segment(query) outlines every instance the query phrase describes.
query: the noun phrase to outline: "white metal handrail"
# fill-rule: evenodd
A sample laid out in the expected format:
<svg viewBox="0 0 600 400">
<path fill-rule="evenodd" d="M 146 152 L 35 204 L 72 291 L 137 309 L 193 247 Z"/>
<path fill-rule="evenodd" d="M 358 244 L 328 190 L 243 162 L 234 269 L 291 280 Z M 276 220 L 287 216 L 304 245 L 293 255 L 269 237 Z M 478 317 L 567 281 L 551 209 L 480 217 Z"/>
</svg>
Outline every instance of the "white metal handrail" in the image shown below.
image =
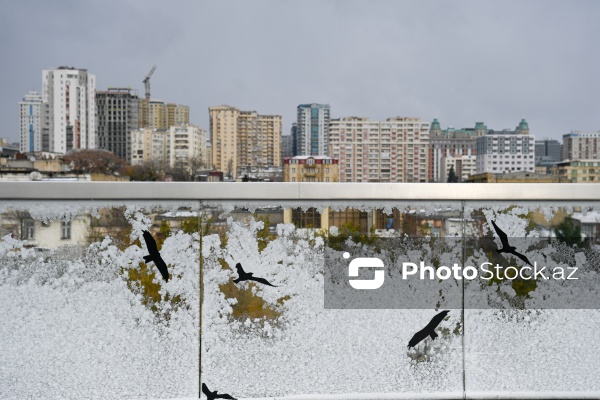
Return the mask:
<svg viewBox="0 0 600 400">
<path fill-rule="evenodd" d="M 467 391 L 465 393 L 456 391 L 450 392 L 443 392 L 421 393 L 416 392 L 396 393 L 371 393 L 349 394 L 335 394 L 325 395 L 317 394 L 301 395 L 279 396 L 259 398 L 240 398 L 240 400 L 464 400 L 504 400 L 515 399 L 524 400 L 593 399 L 600 399 L 600 392 L 588 391 L 562 391 L 558 392 L 542 391 L 515 391 L 491 392 Z M 192 400 L 192 398 L 187 399 L 163 399 L 166 400 Z"/>
<path fill-rule="evenodd" d="M 209 183 L 187 182 L 0 182 L 0 200 L 175 200 L 284 200 L 416 200 L 471 200 L 570 201 L 589 201 L 600 200 L 600 184 L 556 183 L 413 183 Z"/>
</svg>

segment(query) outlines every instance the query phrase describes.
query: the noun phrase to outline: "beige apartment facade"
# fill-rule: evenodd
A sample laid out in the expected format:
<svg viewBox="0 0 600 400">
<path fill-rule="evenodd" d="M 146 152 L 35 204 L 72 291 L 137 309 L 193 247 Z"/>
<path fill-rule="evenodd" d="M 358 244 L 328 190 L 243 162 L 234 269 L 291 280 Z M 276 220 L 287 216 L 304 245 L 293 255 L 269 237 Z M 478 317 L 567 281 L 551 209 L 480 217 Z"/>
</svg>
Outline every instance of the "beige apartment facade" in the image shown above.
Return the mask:
<svg viewBox="0 0 600 400">
<path fill-rule="evenodd" d="M 553 176 L 558 176 L 566 179 L 573 183 L 600 183 L 600 160 L 594 159 L 585 159 L 581 160 L 563 161 L 558 163 L 551 168 L 551 172 Z"/>
<path fill-rule="evenodd" d="M 149 109 L 148 114 L 149 118 L 148 123 L 148 128 L 159 129 L 167 129 L 166 118 L 166 108 L 165 103 L 159 100 L 151 100 L 148 105 Z"/>
<path fill-rule="evenodd" d="M 169 134 L 167 130 L 163 130 L 148 128 L 143 128 L 131 132 L 131 160 L 128 161 L 132 165 L 140 165 L 152 162 L 158 162 L 164 169 L 169 163 L 169 154 L 170 148 L 168 138 Z"/>
<path fill-rule="evenodd" d="M 210 131 L 212 150 L 212 162 L 216 170 L 221 171 L 234 178 L 237 167 L 237 156 L 236 156 L 238 144 L 237 126 L 240 112 L 237 108 L 224 105 L 223 106 L 209 107 L 210 127 Z"/>
<path fill-rule="evenodd" d="M 173 103 L 166 103 L 161 100 L 151 100 L 148 102 L 144 100 L 141 103 L 142 109 L 141 116 L 142 114 L 141 127 L 156 129 L 168 129 L 172 126 L 175 126 L 183 124 L 189 124 L 189 107 L 184 105 L 180 105 Z"/>
<path fill-rule="evenodd" d="M 212 144 L 209 140 L 209 137 L 207 133 L 207 140 L 205 145 L 206 149 L 205 154 L 205 158 L 206 168 L 211 169 L 213 168 L 212 153 Z"/>
<path fill-rule="evenodd" d="M 189 107 L 184 105 L 180 105 L 172 103 L 168 103 L 165 107 L 165 111 L 166 115 L 165 118 L 166 124 L 165 128 L 169 128 L 173 126 L 177 126 L 183 124 L 189 124 Z"/>
<path fill-rule="evenodd" d="M 281 116 L 277 115 L 261 115 L 254 112 L 242 112 L 239 119 L 247 121 L 246 130 L 242 124 L 238 125 L 240 129 L 240 138 L 239 142 L 240 150 L 239 168 L 255 167 L 264 168 L 281 166 L 281 137 L 282 127 Z"/>
<path fill-rule="evenodd" d="M 216 169 L 223 172 L 231 178 L 235 178 L 240 174 L 242 169 L 253 167 L 266 168 L 272 166 L 281 167 L 281 115 L 261 115 L 254 111 L 241 111 L 234 107 L 224 105 L 222 106 L 209 107 L 210 125 L 210 133 L 212 149 L 212 163 Z"/>
<path fill-rule="evenodd" d="M 339 160 L 326 156 L 297 156 L 284 159 L 284 182 L 339 182 Z"/>
<path fill-rule="evenodd" d="M 569 183 L 569 180 L 561 176 L 544 174 L 539 174 L 529 171 L 514 171 L 516 172 L 493 173 L 488 172 L 471 175 L 466 182 L 473 183 Z"/>
<path fill-rule="evenodd" d="M 427 182 L 429 173 L 428 139 L 430 124 L 417 118 L 411 117 L 401 117 L 389 118 L 384 121 L 373 121 L 363 117 L 347 117 L 330 120 L 329 137 L 330 155 L 339 160 L 340 182 Z"/>
</svg>

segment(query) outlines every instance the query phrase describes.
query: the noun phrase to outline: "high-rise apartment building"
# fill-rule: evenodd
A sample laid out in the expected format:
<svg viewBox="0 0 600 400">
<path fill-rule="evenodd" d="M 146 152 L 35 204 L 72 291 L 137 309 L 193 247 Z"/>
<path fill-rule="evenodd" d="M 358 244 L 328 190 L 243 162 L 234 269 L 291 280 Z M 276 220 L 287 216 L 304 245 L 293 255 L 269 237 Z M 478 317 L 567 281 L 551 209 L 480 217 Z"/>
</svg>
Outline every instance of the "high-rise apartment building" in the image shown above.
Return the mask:
<svg viewBox="0 0 600 400">
<path fill-rule="evenodd" d="M 293 151 L 293 136 L 291 135 L 284 135 L 282 136 L 281 145 L 281 158 L 282 160 L 289 157 L 293 157 L 294 156 Z"/>
<path fill-rule="evenodd" d="M 240 119 L 248 121 L 247 127 L 255 126 L 259 129 L 252 131 L 248 130 L 244 131 L 244 124 L 238 124 L 240 139 L 245 136 L 246 140 L 239 139 L 238 143 L 240 150 L 240 167 L 256 167 L 263 168 L 276 167 L 281 168 L 281 115 L 260 115 L 254 111 L 250 112 L 240 112 Z"/>
<path fill-rule="evenodd" d="M 72 149 L 93 149 L 97 147 L 96 138 L 95 75 L 89 73 L 84 69 L 63 66 L 56 69 L 44 70 L 42 74 L 42 101 L 48 104 L 43 116 L 42 135 L 42 151 L 65 153 Z"/>
<path fill-rule="evenodd" d="M 237 124 L 240 111 L 236 108 L 225 105 L 221 106 L 209 107 L 210 127 L 210 133 L 212 149 L 212 161 L 215 168 L 230 177 L 236 177 L 237 164 L 238 132 Z"/>
<path fill-rule="evenodd" d="M 166 106 L 164 102 L 160 100 L 150 100 L 148 104 L 148 123 L 147 127 L 155 129 L 167 129 L 166 116 Z"/>
<path fill-rule="evenodd" d="M 486 134 L 487 128 L 483 122 L 476 122 L 475 128 L 468 128 L 456 129 L 452 127 L 442 130 L 438 120 L 434 118 L 429 134 L 430 170 L 429 182 L 446 182 L 447 176 L 443 169 L 443 164 L 441 160 L 445 157 L 449 160 L 454 158 L 459 159 L 475 156 L 476 152 L 476 138 Z M 468 160 L 469 158 L 463 159 Z"/>
<path fill-rule="evenodd" d="M 41 140 L 42 138 L 42 118 L 44 106 L 41 93 L 34 91 L 30 91 L 19 104 L 20 112 L 20 152 L 27 152 L 42 151 L 42 146 Z"/>
<path fill-rule="evenodd" d="M 535 170 L 540 173 L 547 174 L 551 173 L 552 166 L 561 161 L 562 159 L 562 144 L 557 140 L 544 139 L 544 140 L 535 140 Z"/>
<path fill-rule="evenodd" d="M 428 140 L 430 124 L 417 118 L 405 117 L 389 118 L 385 121 L 371 121 L 367 118 L 352 117 L 331 120 L 329 130 L 330 153 L 332 157 L 339 159 L 340 177 L 340 182 L 426 182 L 429 175 L 429 163 Z"/>
<path fill-rule="evenodd" d="M 329 133 L 330 111 L 330 106 L 326 104 L 316 104 L 303 104 L 298 106 L 297 111 L 297 131 L 296 135 L 297 147 L 295 155 L 329 155 Z"/>
<path fill-rule="evenodd" d="M 110 88 L 106 91 L 96 91 L 97 147 L 103 149 L 110 151 L 124 160 L 131 160 L 131 153 L 130 132 L 140 128 L 141 99 L 137 95 L 132 89 L 126 88 Z"/>
<path fill-rule="evenodd" d="M 292 143 L 292 156 L 297 156 L 298 154 L 298 146 L 297 148 L 298 142 L 298 138 L 297 140 L 298 134 L 298 127 L 296 122 L 293 122 L 292 125 L 290 132 L 291 139 Z"/>
<path fill-rule="evenodd" d="M 543 139 L 545 140 L 535 140 L 535 165 L 538 166 L 542 165 L 547 166 L 561 161 L 562 155 L 562 144 L 557 140 Z"/>
<path fill-rule="evenodd" d="M 216 169 L 235 179 L 240 174 L 242 169 L 246 170 L 250 167 L 256 167 L 267 168 L 271 166 L 280 167 L 281 163 L 281 115 L 261 115 L 254 111 L 241 111 L 234 107 L 223 105 L 209 108 L 210 122 L 210 132 L 212 147 L 212 162 Z"/>
<path fill-rule="evenodd" d="M 476 160 L 477 166 L 477 174 L 490 172 L 493 173 L 502 173 L 520 171 L 535 171 L 535 161 L 534 157 L 535 147 L 535 141 L 533 135 L 529 135 L 529 130 L 527 122 L 523 119 L 515 130 L 506 130 L 498 131 L 490 130 L 483 136 L 477 138 Z"/>
<path fill-rule="evenodd" d="M 562 161 L 572 160 L 595 160 L 600 159 L 600 132 L 584 132 L 574 131 L 563 136 Z"/>
<path fill-rule="evenodd" d="M 206 168 L 209 169 L 213 169 L 213 164 L 214 166 L 212 159 L 213 154 L 212 151 L 212 144 L 208 135 L 207 136 L 206 145 L 205 158 Z"/>
<path fill-rule="evenodd" d="M 168 103 L 165 107 L 165 114 L 166 112 L 165 121 L 166 127 L 167 129 L 173 126 L 177 126 L 183 124 L 189 124 L 189 108 L 188 106 L 173 104 L 175 103 Z"/>
<path fill-rule="evenodd" d="M 140 114 L 142 117 L 140 126 L 155 129 L 168 129 L 172 126 L 175 126 L 183 124 L 189 124 L 189 107 L 184 105 L 180 105 L 173 103 L 168 103 L 166 104 L 160 100 L 155 99 L 148 102 L 144 101 L 141 102 L 141 106 L 142 110 Z M 143 120 L 145 115 L 147 115 L 147 121 Z M 148 108 L 147 112 L 143 110 L 146 106 Z"/>
</svg>

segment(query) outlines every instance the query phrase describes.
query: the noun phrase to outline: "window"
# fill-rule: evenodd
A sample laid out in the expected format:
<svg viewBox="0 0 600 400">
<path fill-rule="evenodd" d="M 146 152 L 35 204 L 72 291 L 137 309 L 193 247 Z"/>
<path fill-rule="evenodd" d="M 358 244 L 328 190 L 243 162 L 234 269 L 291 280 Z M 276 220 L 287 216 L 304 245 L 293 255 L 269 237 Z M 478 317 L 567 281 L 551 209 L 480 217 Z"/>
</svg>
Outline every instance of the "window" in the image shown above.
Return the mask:
<svg viewBox="0 0 600 400">
<path fill-rule="evenodd" d="M 297 228 L 310 228 L 317 229 L 321 228 L 321 214 L 314 208 L 310 208 L 305 211 L 299 208 L 297 208 L 292 210 L 292 221 Z"/>
<path fill-rule="evenodd" d="M 71 239 L 71 221 L 65 222 L 64 220 L 61 224 L 61 239 Z"/>
<path fill-rule="evenodd" d="M 26 220 L 24 223 L 24 232 L 22 232 L 21 236 L 21 240 L 33 240 L 35 235 L 35 225 L 34 220 Z"/>
</svg>

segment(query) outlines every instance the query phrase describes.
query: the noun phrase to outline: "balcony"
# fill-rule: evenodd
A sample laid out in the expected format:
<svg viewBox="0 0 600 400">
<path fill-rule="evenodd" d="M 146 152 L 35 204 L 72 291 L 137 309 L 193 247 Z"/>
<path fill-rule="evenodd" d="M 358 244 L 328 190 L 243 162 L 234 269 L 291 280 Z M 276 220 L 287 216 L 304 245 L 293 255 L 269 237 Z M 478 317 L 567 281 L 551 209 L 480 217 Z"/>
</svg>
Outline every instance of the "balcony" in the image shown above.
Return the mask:
<svg viewBox="0 0 600 400">
<path fill-rule="evenodd" d="M 198 398 L 200 382 L 238 398 L 321 398 L 326 399 L 401 398 L 600 398 L 600 382 L 596 365 L 600 353 L 593 341 L 600 326 L 597 283 L 597 234 L 600 223 L 600 186 L 583 184 L 186 183 L 4 182 L 0 184 L 0 313 L 2 398 Z M 488 261 L 502 266 L 489 281 L 458 279 L 442 287 L 439 279 L 422 282 L 416 278 L 393 280 L 405 261 L 429 264 L 434 275 L 456 262 L 462 270 Z M 551 268 L 578 268 L 580 281 L 508 280 L 510 271 L 520 273 L 525 265 L 519 258 L 495 252 L 500 242 L 490 222 L 494 221 L 507 233 L 510 242 L 533 263 Z M 375 256 L 385 261 L 385 282 L 381 289 L 346 292 L 348 266 L 355 258 Z M 164 283 L 153 262 L 143 263 L 148 250 L 141 233 L 150 230 L 173 279 Z M 435 341 L 427 338 L 411 349 L 406 344 L 441 310 L 450 310 L 448 318 L 440 323 Z M 233 282 L 237 263 L 276 286 Z M 362 267 L 356 279 L 372 281 L 376 271 Z M 569 226 L 573 235 L 561 236 Z"/>
</svg>

